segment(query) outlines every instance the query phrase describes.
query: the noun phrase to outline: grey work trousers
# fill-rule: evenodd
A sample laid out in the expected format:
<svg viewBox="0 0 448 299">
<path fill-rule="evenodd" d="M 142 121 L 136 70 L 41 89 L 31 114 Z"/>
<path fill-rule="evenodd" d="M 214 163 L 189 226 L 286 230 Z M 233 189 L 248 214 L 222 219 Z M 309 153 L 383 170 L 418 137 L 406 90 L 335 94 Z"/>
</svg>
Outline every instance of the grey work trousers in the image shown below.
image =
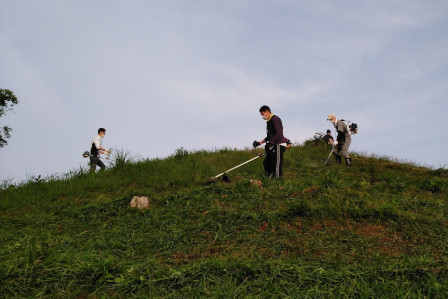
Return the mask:
<svg viewBox="0 0 448 299">
<path fill-rule="evenodd" d="M 349 150 L 350 142 L 351 144 L 351 139 L 346 139 L 346 141 L 341 145 L 339 144 L 335 147 L 334 152 L 336 154 L 340 154 L 342 151 L 342 156 L 346 159 L 350 158 L 348 150 Z"/>
</svg>

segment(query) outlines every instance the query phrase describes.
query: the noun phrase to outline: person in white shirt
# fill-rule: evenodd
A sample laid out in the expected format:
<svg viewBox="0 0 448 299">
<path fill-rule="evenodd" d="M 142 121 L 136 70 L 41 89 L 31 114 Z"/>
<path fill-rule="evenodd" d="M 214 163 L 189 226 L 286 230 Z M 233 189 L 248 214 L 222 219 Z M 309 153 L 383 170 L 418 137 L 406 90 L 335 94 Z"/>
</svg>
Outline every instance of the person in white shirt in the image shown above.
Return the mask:
<svg viewBox="0 0 448 299">
<path fill-rule="evenodd" d="M 97 166 L 99 166 L 101 171 L 105 169 L 105 167 L 104 163 L 100 160 L 99 155 L 102 154 L 108 154 L 109 151 L 103 148 L 102 147 L 102 139 L 104 138 L 106 131 L 104 128 L 99 128 L 98 131 L 98 135 L 93 139 L 91 143 L 90 158 L 90 171 L 93 172 L 95 171 Z"/>
</svg>

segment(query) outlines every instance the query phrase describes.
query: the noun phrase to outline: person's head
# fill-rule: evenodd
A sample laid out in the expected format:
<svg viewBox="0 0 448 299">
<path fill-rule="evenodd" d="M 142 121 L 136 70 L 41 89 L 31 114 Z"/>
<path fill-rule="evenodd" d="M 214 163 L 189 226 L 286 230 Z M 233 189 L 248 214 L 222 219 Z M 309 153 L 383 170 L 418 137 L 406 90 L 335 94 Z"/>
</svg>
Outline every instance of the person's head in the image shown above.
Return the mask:
<svg viewBox="0 0 448 299">
<path fill-rule="evenodd" d="M 102 138 L 104 138 L 106 131 L 107 130 L 103 128 L 99 128 L 98 131 L 98 135 Z"/>
<path fill-rule="evenodd" d="M 261 115 L 264 120 L 268 120 L 271 114 L 271 111 L 269 107 L 265 105 L 263 105 L 259 110 L 259 111 Z"/>
<path fill-rule="evenodd" d="M 328 120 L 332 123 L 334 124 L 336 120 L 336 118 L 335 114 L 329 114 L 327 118 L 327 120 Z"/>
<path fill-rule="evenodd" d="M 327 131 L 327 135 L 331 135 L 331 130 L 327 130 L 326 133 Z"/>
</svg>

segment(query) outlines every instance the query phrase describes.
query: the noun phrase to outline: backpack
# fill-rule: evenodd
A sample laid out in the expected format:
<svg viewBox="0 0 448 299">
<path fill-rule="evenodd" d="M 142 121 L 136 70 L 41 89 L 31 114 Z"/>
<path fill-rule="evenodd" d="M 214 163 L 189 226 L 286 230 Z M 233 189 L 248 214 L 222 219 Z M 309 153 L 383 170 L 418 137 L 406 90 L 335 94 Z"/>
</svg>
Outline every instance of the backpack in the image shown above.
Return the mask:
<svg viewBox="0 0 448 299">
<path fill-rule="evenodd" d="M 358 133 L 358 125 L 355 123 L 350 122 L 352 121 L 347 121 L 348 122 L 347 124 L 349 128 L 350 134 L 354 134 Z M 342 119 L 340 120 L 344 122 L 347 120 Z"/>
<path fill-rule="evenodd" d="M 349 125 L 349 129 L 351 134 L 355 134 L 358 133 L 358 127 L 356 123 L 352 123 Z"/>
</svg>

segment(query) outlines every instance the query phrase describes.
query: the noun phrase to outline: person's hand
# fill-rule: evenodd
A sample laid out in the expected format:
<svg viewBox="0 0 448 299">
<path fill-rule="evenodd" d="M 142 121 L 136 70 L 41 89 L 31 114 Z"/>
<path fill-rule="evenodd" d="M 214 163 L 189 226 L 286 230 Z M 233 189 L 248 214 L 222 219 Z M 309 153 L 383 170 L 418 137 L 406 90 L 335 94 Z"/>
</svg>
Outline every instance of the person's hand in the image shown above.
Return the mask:
<svg viewBox="0 0 448 299">
<path fill-rule="evenodd" d="M 260 142 L 259 142 L 255 140 L 254 142 L 253 140 L 253 147 L 255 148 L 259 146 L 260 144 Z"/>
<path fill-rule="evenodd" d="M 339 141 L 333 141 L 332 145 L 335 146 L 337 146 L 338 142 Z"/>
</svg>

